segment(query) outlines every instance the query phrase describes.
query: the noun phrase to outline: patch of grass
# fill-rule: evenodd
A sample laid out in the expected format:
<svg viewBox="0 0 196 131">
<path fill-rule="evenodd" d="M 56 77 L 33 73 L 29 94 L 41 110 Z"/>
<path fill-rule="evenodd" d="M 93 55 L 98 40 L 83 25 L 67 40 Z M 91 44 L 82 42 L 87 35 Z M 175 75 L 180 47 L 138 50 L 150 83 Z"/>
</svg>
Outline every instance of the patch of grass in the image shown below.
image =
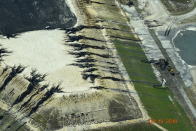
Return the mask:
<svg viewBox="0 0 196 131">
<path fill-rule="evenodd" d="M 172 93 L 167 89 L 161 89 L 153 88 L 153 83 L 157 84 L 159 83 L 156 78 L 156 77 L 153 72 L 153 70 L 150 64 L 142 63 L 141 61 L 142 59 L 146 59 L 146 57 L 143 51 L 140 47 L 132 46 L 132 43 L 128 44 L 128 42 L 121 41 L 116 39 L 117 40 L 112 40 L 115 45 L 117 49 L 122 61 L 124 64 L 129 75 L 132 80 L 137 80 L 133 83 L 137 91 L 144 106 L 148 112 L 152 119 L 159 120 L 171 119 L 175 119 L 179 122 L 175 124 L 166 124 L 168 123 L 159 124 L 170 131 L 192 131 L 194 130 L 189 119 L 188 118 L 185 113 L 176 101 L 173 98 L 173 102 L 171 102 L 168 96 L 173 97 Z M 137 50 L 137 53 L 133 51 L 131 50 Z M 139 55 L 138 51 L 140 51 Z"/>
</svg>

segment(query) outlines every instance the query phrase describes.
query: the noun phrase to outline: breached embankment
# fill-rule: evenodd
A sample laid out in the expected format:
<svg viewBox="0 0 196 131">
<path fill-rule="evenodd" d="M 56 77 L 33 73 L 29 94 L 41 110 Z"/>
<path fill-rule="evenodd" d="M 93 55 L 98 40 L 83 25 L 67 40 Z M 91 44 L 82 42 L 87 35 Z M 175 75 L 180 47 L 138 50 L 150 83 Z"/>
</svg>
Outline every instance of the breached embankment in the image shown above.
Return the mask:
<svg viewBox="0 0 196 131">
<path fill-rule="evenodd" d="M 75 23 L 71 24 L 69 29 L 64 29 L 31 31 L 19 34 L 14 37 L 4 34 L 9 38 L 1 38 L 2 48 L 12 51 L 4 60 L 3 64 L 8 66 L 2 66 L 0 79 L 1 83 L 0 88 L 0 97 L 4 107 L 0 117 L 2 122 L 7 123 L 0 127 L 0 130 L 10 130 L 22 128 L 29 128 L 33 130 L 58 130 L 75 129 L 79 130 L 86 129 L 102 125 L 102 123 L 118 124 L 119 121 L 138 122 L 147 120 L 148 116 L 145 111 L 133 86 L 124 76 L 121 70 L 126 72 L 124 68 L 120 69 L 118 63 L 122 64 L 117 55 L 114 55 L 112 43 L 108 39 L 108 35 L 106 29 L 110 30 L 111 36 L 118 38 L 120 33 L 123 39 L 131 40 L 136 38 L 125 35 L 126 33 L 115 32 L 121 30 L 115 26 L 110 24 L 108 21 L 119 22 L 125 24 L 127 21 L 116 6 L 114 2 L 107 1 L 106 5 L 100 5 L 92 2 L 75 1 L 77 5 L 76 11 L 77 17 L 82 18 L 76 27 L 72 27 Z M 72 4 L 68 7 L 76 6 Z M 30 69 L 36 68 L 35 71 Z M 78 25 L 81 23 L 85 25 Z"/>
</svg>

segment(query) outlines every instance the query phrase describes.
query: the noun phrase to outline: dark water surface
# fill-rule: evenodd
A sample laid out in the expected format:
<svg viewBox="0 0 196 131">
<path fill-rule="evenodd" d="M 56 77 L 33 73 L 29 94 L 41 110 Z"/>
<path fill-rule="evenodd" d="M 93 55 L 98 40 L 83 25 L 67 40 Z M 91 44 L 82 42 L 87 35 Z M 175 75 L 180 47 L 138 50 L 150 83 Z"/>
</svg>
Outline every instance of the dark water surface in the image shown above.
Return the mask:
<svg viewBox="0 0 196 131">
<path fill-rule="evenodd" d="M 187 31 L 183 31 L 177 35 L 178 36 L 174 39 L 174 43 L 177 48 L 180 49 L 179 53 L 183 60 L 186 61 L 187 64 L 192 65 L 196 65 L 196 31 L 195 31 L 185 30 Z"/>
<path fill-rule="evenodd" d="M 52 29 L 57 28 L 64 28 L 73 26 L 76 22 L 76 18 L 67 5 L 66 6 L 65 0 L 0 0 L 0 34 L 2 34 L 6 36 L 8 35 L 34 30 L 39 30 L 43 29 L 47 26 L 48 26 Z"/>
</svg>

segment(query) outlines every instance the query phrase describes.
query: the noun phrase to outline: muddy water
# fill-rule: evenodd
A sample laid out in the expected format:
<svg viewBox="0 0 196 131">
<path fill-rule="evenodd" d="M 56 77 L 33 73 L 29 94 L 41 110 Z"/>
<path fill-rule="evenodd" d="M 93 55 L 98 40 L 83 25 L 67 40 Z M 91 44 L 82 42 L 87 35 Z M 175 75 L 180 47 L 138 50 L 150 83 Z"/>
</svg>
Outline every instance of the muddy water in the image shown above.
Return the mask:
<svg viewBox="0 0 196 131">
<path fill-rule="evenodd" d="M 7 36 L 11 36 L 14 34 L 27 31 L 38 30 L 45 29 L 46 27 L 51 29 L 58 28 L 64 28 L 73 26 L 76 22 L 76 18 L 67 5 L 66 6 L 65 0 L 0 0 L 0 34 L 6 35 Z"/>
<path fill-rule="evenodd" d="M 179 53 L 183 60 L 189 65 L 196 65 L 196 31 L 186 30 L 185 31 L 181 31 L 174 40 L 173 42 L 174 42 L 175 47 L 179 49 Z"/>
</svg>

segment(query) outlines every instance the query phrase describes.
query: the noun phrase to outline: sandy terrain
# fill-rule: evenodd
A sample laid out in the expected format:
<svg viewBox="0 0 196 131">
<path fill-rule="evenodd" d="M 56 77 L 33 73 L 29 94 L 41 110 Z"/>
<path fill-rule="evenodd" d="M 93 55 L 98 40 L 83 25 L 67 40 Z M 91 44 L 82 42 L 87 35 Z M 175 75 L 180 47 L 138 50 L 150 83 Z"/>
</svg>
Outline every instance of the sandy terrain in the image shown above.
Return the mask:
<svg viewBox="0 0 196 131">
<path fill-rule="evenodd" d="M 45 74 L 47 74 L 46 82 L 48 83 L 55 84 L 62 83 L 63 90 L 66 92 L 78 91 L 87 90 L 87 88 L 93 85 L 87 81 L 84 81 L 81 76 L 81 69 L 80 69 L 76 67 L 70 66 L 74 61 L 75 58 L 71 55 L 69 55 L 67 51 L 70 50 L 69 46 L 66 46 L 64 41 L 65 33 L 64 31 L 56 30 L 44 30 L 40 31 L 37 31 L 27 32 L 20 35 L 15 38 L 5 39 L 0 39 L 0 43 L 6 48 L 13 52 L 10 56 L 6 57 L 4 63 L 9 66 L 18 65 L 20 64 L 27 67 L 23 73 L 23 75 L 29 75 L 30 71 L 33 69 L 37 69 L 40 73 Z"/>
</svg>

